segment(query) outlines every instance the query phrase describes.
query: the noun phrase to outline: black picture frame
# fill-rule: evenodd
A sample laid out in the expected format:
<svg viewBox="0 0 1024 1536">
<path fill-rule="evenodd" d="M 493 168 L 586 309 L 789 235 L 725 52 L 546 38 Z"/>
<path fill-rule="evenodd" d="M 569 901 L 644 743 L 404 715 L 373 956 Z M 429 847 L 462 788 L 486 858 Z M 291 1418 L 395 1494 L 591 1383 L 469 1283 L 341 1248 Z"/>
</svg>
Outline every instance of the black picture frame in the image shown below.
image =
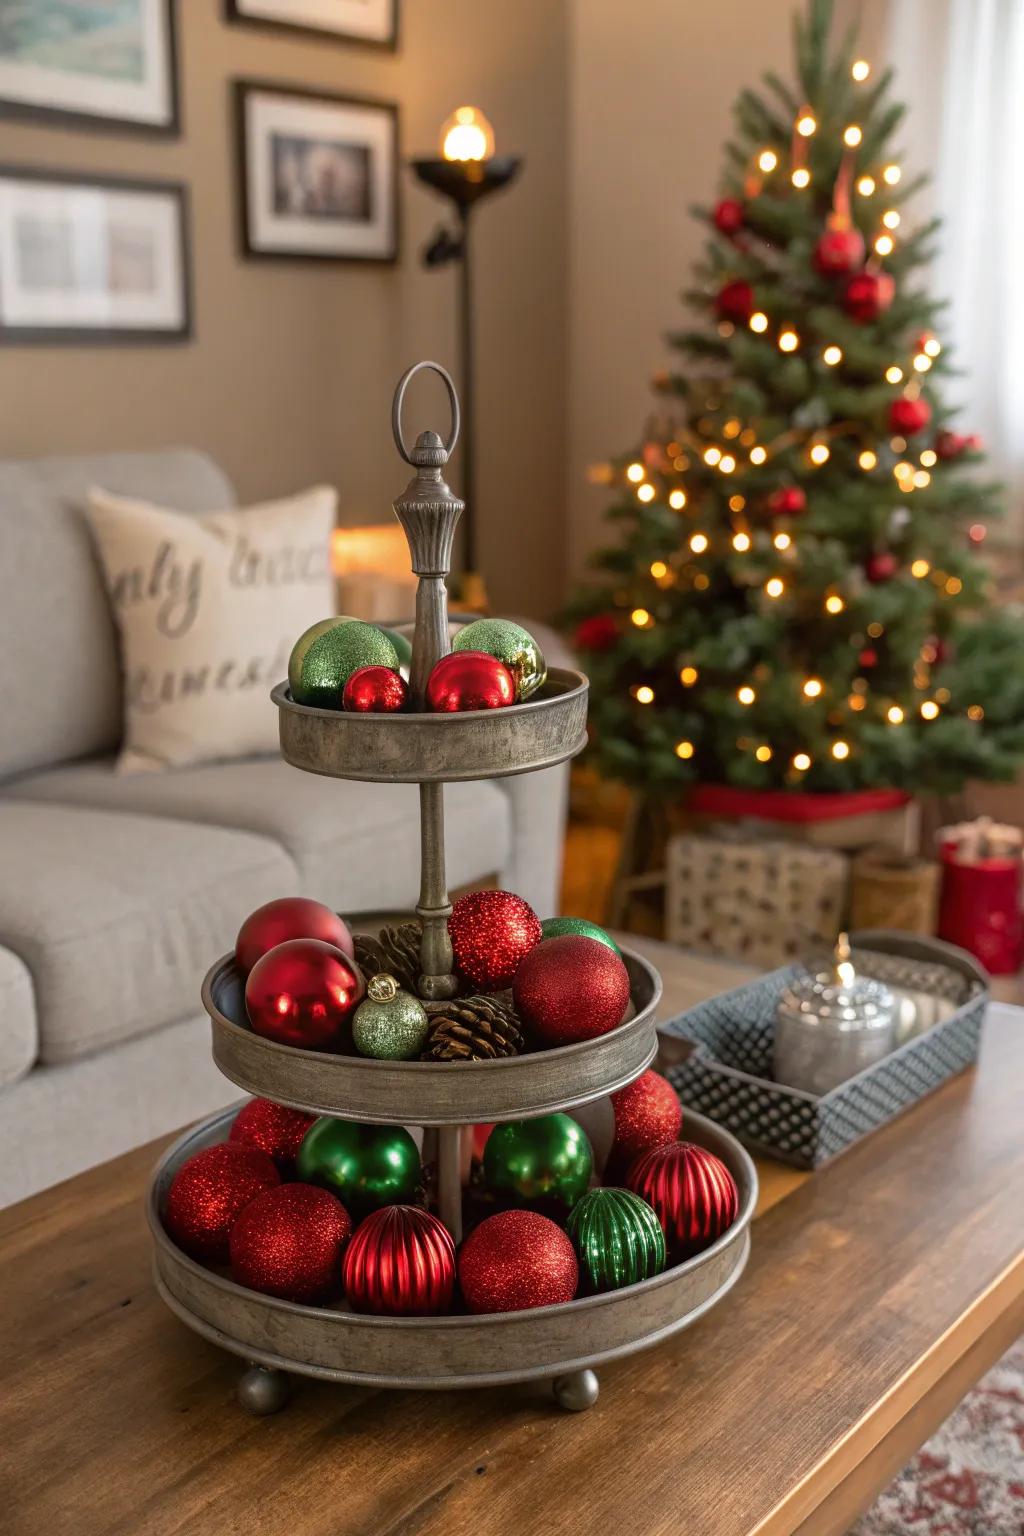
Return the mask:
<svg viewBox="0 0 1024 1536">
<path fill-rule="evenodd" d="M 233 94 L 238 192 L 238 239 L 240 252 L 247 259 L 262 261 L 354 264 L 375 267 L 394 265 L 398 262 L 401 248 L 401 209 L 399 182 L 401 162 L 401 112 L 397 102 L 378 98 L 306 88 L 276 81 L 236 78 L 231 82 Z M 385 113 L 392 119 L 392 152 L 389 157 L 390 185 L 389 205 L 393 235 L 392 249 L 383 256 L 260 247 L 251 238 L 252 214 L 249 186 L 249 149 L 246 104 L 253 94 L 270 95 L 286 99 L 357 108 Z"/>
<path fill-rule="evenodd" d="M 399 45 L 400 19 L 400 0 L 389 0 L 391 15 L 391 30 L 388 39 L 376 39 L 344 32 L 332 27 L 323 27 L 267 17 L 250 15 L 239 9 L 240 0 L 224 0 L 226 20 L 230 23 L 253 27 L 278 33 L 284 32 L 298 37 L 319 41 L 329 38 L 339 43 L 393 53 L 397 52 Z"/>
<path fill-rule="evenodd" d="M 178 21 L 175 0 L 159 0 L 164 18 L 167 58 L 167 81 L 170 115 L 166 123 L 154 123 L 140 119 L 18 101 L 0 94 L 0 120 L 24 121 L 39 126 L 70 127 L 105 133 L 137 134 L 147 138 L 171 139 L 181 136 L 183 126 L 179 69 Z"/>
<path fill-rule="evenodd" d="M 193 285 L 191 255 L 191 219 L 189 189 L 183 182 L 169 179 L 125 177 L 0 163 L 0 183 L 9 179 L 80 189 L 84 187 L 125 193 L 162 194 L 171 197 L 176 205 L 181 282 L 180 305 L 182 318 L 180 326 L 151 328 L 81 325 L 43 326 L 10 325 L 5 323 L 0 304 L 0 346 L 126 346 L 179 345 L 192 341 L 194 334 Z"/>
</svg>

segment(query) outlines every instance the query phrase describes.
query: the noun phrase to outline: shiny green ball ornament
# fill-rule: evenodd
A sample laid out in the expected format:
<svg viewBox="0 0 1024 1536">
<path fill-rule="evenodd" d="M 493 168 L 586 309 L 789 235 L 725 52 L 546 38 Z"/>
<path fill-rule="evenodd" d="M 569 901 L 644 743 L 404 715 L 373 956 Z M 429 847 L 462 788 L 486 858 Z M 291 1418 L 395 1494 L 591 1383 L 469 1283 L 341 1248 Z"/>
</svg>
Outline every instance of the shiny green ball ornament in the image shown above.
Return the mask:
<svg viewBox="0 0 1024 1536">
<path fill-rule="evenodd" d="M 528 1207 L 557 1219 L 563 1219 L 587 1190 L 593 1167 L 592 1147 L 581 1126 L 567 1114 L 557 1113 L 549 1116 L 497 1125 L 488 1138 L 483 1154 L 483 1178 L 485 1188 L 503 1204 Z"/>
<path fill-rule="evenodd" d="M 420 1001 L 408 991 L 400 989 L 392 976 L 382 973 L 372 977 L 367 984 L 367 996 L 353 1015 L 352 1030 L 355 1047 L 361 1055 L 382 1060 L 405 1060 L 418 1057 L 428 1031 L 428 1017 Z"/>
<path fill-rule="evenodd" d="M 541 648 L 526 629 L 508 620 L 487 618 L 474 621 L 458 631 L 451 645 L 454 651 L 481 651 L 502 661 L 513 674 L 516 687 L 516 702 L 523 702 L 541 687 L 547 676 L 547 668 Z"/>
<path fill-rule="evenodd" d="M 556 917 L 547 919 L 542 922 L 542 940 L 568 935 L 577 935 L 591 938 L 605 945 L 617 955 L 621 956 L 620 948 L 607 932 L 591 921 L 576 917 Z"/>
<path fill-rule="evenodd" d="M 417 1200 L 421 1171 L 419 1152 L 410 1133 L 400 1126 L 366 1125 L 325 1116 L 317 1119 L 303 1138 L 296 1161 L 298 1179 L 325 1187 L 338 1197 L 357 1221 L 370 1211 L 389 1204 L 415 1204 Z"/>
<path fill-rule="evenodd" d="M 392 641 L 377 627 L 345 615 L 314 624 L 295 642 L 289 662 L 288 678 L 292 699 L 301 704 L 315 707 L 341 709 L 344 686 L 352 672 L 363 666 L 378 665 L 397 671 L 399 667 L 398 653 Z"/>
<path fill-rule="evenodd" d="M 408 681 L 410 673 L 412 658 L 412 643 L 410 637 L 394 629 L 382 627 L 381 632 L 393 643 L 399 658 L 399 670 L 404 679 Z"/>
<path fill-rule="evenodd" d="M 594 1293 L 617 1289 L 653 1277 L 666 1267 L 666 1246 L 664 1233 L 656 1213 L 647 1202 L 629 1191 L 616 1188 L 598 1188 L 585 1193 L 571 1212 L 567 1222 L 567 1231 L 577 1255 L 582 1288 Z"/>
</svg>

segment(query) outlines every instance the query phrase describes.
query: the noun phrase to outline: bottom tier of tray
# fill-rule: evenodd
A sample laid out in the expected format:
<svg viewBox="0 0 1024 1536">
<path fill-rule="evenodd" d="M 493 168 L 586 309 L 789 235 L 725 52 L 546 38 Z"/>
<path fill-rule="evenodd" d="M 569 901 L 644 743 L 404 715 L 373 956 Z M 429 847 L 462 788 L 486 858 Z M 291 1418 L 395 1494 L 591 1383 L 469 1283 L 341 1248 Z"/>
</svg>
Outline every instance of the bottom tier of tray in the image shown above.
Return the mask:
<svg viewBox="0 0 1024 1536">
<path fill-rule="evenodd" d="M 163 1228 L 161 1213 L 169 1184 L 183 1161 L 204 1147 L 225 1139 L 235 1112 L 233 1107 L 207 1120 L 175 1142 L 155 1170 L 148 1198 L 148 1216 L 155 1246 L 156 1285 L 167 1304 L 191 1329 L 263 1370 L 250 1371 L 239 1392 L 244 1404 L 257 1413 L 282 1406 L 288 1390 L 282 1372 L 379 1387 L 447 1389 L 555 1377 L 557 1398 L 567 1408 L 587 1407 L 597 1395 L 591 1367 L 652 1345 L 696 1321 L 731 1289 L 745 1268 L 750 1246 L 749 1229 L 757 1198 L 757 1177 L 751 1158 L 730 1134 L 698 1114 L 686 1114 L 685 1136 L 721 1156 L 736 1179 L 741 1202 L 736 1222 L 712 1247 L 652 1279 L 622 1289 L 564 1304 L 510 1313 L 413 1318 L 388 1318 L 286 1302 L 243 1288 L 224 1275 L 201 1267 L 174 1245 Z"/>
</svg>

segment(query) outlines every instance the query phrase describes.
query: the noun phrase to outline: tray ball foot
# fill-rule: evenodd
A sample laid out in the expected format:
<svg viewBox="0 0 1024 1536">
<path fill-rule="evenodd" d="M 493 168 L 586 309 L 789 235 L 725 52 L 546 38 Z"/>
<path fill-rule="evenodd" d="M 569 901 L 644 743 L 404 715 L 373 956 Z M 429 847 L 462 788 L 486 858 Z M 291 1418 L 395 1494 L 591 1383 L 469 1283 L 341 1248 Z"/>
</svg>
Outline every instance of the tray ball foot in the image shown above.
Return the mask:
<svg viewBox="0 0 1024 1536">
<path fill-rule="evenodd" d="M 599 1381 L 594 1371 L 589 1368 L 555 1378 L 553 1384 L 554 1397 L 557 1403 L 563 1410 L 571 1412 L 581 1412 L 592 1407 L 596 1403 L 599 1393 Z"/>
<path fill-rule="evenodd" d="M 265 1416 L 278 1412 L 286 1406 L 290 1396 L 290 1383 L 287 1374 L 282 1371 L 253 1364 L 240 1378 L 236 1390 L 239 1403 L 246 1411 L 255 1416 Z"/>
</svg>

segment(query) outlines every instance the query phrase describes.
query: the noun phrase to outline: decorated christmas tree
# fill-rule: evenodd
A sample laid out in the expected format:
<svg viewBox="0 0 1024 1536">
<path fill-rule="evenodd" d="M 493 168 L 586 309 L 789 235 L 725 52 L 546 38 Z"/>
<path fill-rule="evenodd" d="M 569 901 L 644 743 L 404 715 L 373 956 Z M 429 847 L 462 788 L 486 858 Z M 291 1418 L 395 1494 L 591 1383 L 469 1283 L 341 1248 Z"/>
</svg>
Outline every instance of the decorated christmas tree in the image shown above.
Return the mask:
<svg viewBox="0 0 1024 1536">
<path fill-rule="evenodd" d="M 897 148 L 904 108 L 890 100 L 890 73 L 877 80 L 850 35 L 835 52 L 830 47 L 831 0 L 813 0 L 795 26 L 795 82 L 766 74 L 761 91 L 740 94 L 716 206 L 695 211 L 710 235 L 685 300 L 693 325 L 670 336 L 679 366 L 655 379 L 658 404 L 640 445 L 595 473 L 617 489 L 609 515 L 619 541 L 593 557 L 598 577 L 572 604 L 577 643 L 591 677 L 594 754 L 603 773 L 652 790 L 701 781 L 767 789 L 848 790 L 879 786 L 953 790 L 969 777 L 1007 777 L 1024 746 L 1024 629 L 1009 613 L 993 609 L 979 544 L 999 504 L 998 488 L 983 481 L 979 441 L 956 430 L 944 397 L 950 367 L 942 339 L 941 308 L 921 285 L 937 225 L 915 226 L 911 198 L 922 182 L 905 174 Z"/>
</svg>

